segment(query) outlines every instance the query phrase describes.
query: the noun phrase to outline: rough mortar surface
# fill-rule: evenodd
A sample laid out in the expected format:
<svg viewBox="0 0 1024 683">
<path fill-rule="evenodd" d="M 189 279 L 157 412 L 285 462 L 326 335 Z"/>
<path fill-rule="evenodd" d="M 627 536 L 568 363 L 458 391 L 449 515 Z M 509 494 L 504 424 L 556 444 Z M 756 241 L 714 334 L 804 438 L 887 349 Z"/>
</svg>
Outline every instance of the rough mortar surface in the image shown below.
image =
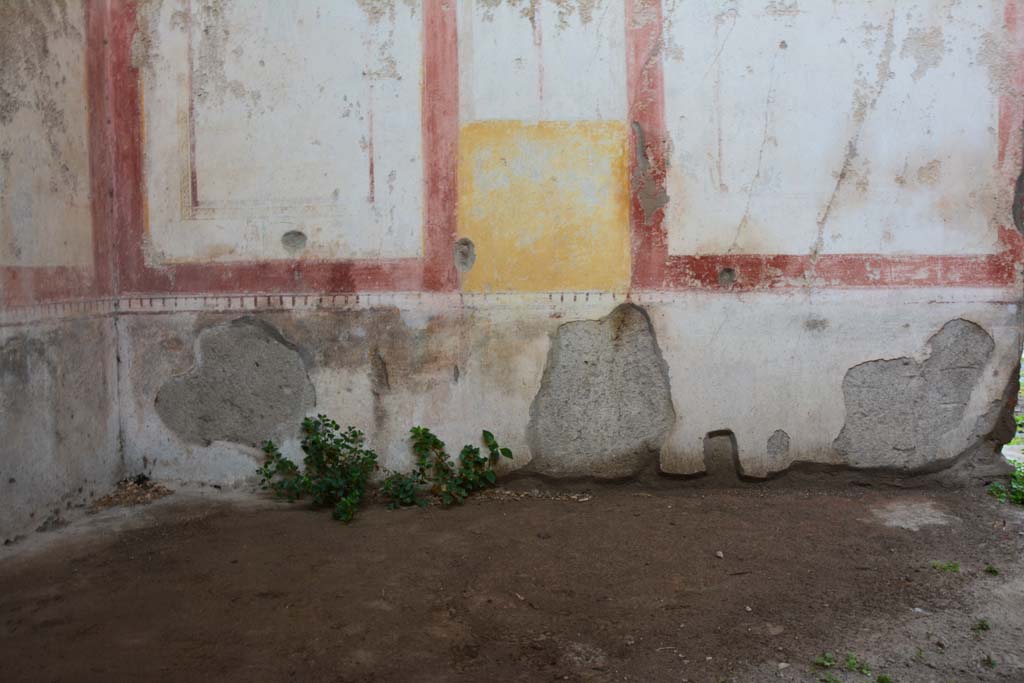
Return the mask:
<svg viewBox="0 0 1024 683">
<path fill-rule="evenodd" d="M 772 465 L 786 461 L 789 456 L 791 441 L 790 437 L 787 432 L 780 430 L 776 430 L 769 438 L 767 442 L 767 453 L 769 460 Z"/>
<path fill-rule="evenodd" d="M 846 410 L 846 421 L 833 447 L 852 466 L 911 470 L 926 466 L 947 443 L 949 433 L 959 427 L 964 417 L 968 402 L 994 349 L 994 342 L 986 331 L 972 322 L 958 319 L 949 322 L 929 340 L 930 354 L 923 363 L 907 357 L 866 362 L 851 368 L 843 379 L 843 393 Z"/>
<path fill-rule="evenodd" d="M 204 330 L 199 337 L 199 352 L 196 365 L 187 375 L 168 381 L 156 395 L 156 409 L 164 423 L 187 442 L 208 444 L 214 441 L 229 441 L 254 446 L 269 438 L 292 434 L 301 420 L 315 404 L 315 392 L 300 354 L 274 327 L 264 321 L 251 318 L 240 318 L 229 323 Z"/>
<path fill-rule="evenodd" d="M 608 478 L 625 477 L 636 473 L 658 453 L 675 418 L 670 392 L 668 368 L 662 357 L 649 320 L 643 309 L 631 304 L 622 304 L 606 317 L 595 321 L 576 321 L 562 324 L 553 336 L 540 388 L 531 406 L 528 438 L 533 456 L 532 468 L 541 473 L 556 476 L 587 475 Z"/>
</svg>

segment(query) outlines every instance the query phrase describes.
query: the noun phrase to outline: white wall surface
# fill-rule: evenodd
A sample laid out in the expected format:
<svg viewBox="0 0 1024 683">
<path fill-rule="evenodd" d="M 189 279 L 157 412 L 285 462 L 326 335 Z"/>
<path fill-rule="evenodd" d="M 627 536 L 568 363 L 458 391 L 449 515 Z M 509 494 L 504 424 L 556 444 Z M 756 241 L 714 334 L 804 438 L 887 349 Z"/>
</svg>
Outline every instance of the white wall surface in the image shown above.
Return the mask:
<svg viewBox="0 0 1024 683">
<path fill-rule="evenodd" d="M 620 0 L 596 0 L 577 9 L 572 3 L 538 2 L 482 2 L 478 0 L 459 0 L 458 7 L 461 122 L 507 119 L 525 121 L 558 120 L 625 120 L 627 106 L 625 54 L 625 7 Z"/>
<path fill-rule="evenodd" d="M 1007 186 L 997 170 L 999 97 L 1016 95 L 1001 82 L 999 60 L 1008 54 L 1001 2 L 910 2 L 898 1 L 785 2 L 745 0 L 715 3 L 665 0 L 665 113 L 671 144 L 667 224 L 670 253 L 790 253 L 978 254 L 998 251 L 996 225 L 1008 222 Z"/>
<path fill-rule="evenodd" d="M 390 11 L 375 11 L 373 3 L 338 2 L 255 0 L 227 4 L 213 0 L 167 0 L 143 19 L 144 38 L 151 47 L 139 51 L 145 102 L 145 179 L 149 202 L 149 260 L 154 263 L 319 257 L 332 259 L 416 257 L 422 252 L 423 188 L 421 111 L 422 11 L 415 3 L 393 3 Z M 284 233 L 297 230 L 307 234 L 307 247 L 299 253 L 288 252 L 280 240 Z M 191 166 L 195 166 L 198 208 L 192 211 Z"/>
<path fill-rule="evenodd" d="M 0 11 L 0 131 L 0 266 L 73 266 L 91 269 L 93 264 L 90 173 L 86 95 L 85 27 L 83 2 L 75 1 L 60 5 L 47 3 L 7 3 Z"/>
<path fill-rule="evenodd" d="M 432 426 L 450 446 L 476 442 L 485 426 L 516 453 L 513 467 L 527 466 L 531 458 L 527 437 L 531 405 L 540 387 L 553 332 L 565 322 L 605 317 L 622 299 L 600 294 L 563 300 L 545 295 L 462 296 L 462 308 L 449 296 L 379 294 L 334 309 L 318 304 L 261 314 L 257 309 L 228 312 L 215 301 L 181 299 L 179 308 L 194 311 L 128 316 L 121 327 L 122 409 L 128 470 L 146 469 L 158 477 L 231 483 L 250 477 L 261 457 L 257 449 L 220 441 L 204 447 L 182 442 L 159 418 L 153 400 L 161 385 L 194 367 L 197 329 L 250 314 L 260 315 L 315 358 L 309 374 L 317 392 L 316 410 L 363 429 L 387 468 L 409 466 L 408 429 L 414 425 Z M 842 384 L 848 369 L 868 361 L 906 357 L 922 360 L 930 354 L 926 342 L 948 322 L 961 317 L 982 327 L 994 339 L 995 348 L 959 422 L 950 426 L 942 451 L 918 454 L 924 464 L 954 457 L 972 445 L 980 418 L 998 404 L 1014 374 L 1021 344 L 1021 314 L 1017 304 L 1001 302 L 1007 291 L 975 289 L 878 290 L 766 293 L 723 296 L 713 293 L 652 294 L 635 300 L 647 310 L 668 370 L 676 419 L 661 452 L 660 465 L 665 472 L 685 474 L 703 471 L 703 439 L 708 432 L 730 429 L 736 436 L 740 463 L 745 475 L 762 476 L 785 470 L 793 461 L 843 464 L 833 445 L 847 419 Z M 395 356 L 387 354 L 391 389 L 381 400 L 386 419 L 376 420 L 371 369 L 367 358 L 354 357 L 349 365 L 325 362 L 326 357 L 364 343 L 407 345 L 417 364 L 400 374 Z M 344 324 L 343 311 L 366 310 L 365 324 L 397 308 L 403 325 L 386 339 L 372 339 L 369 327 Z M 781 458 L 769 458 L 767 440 L 780 428 L 791 438 L 789 454 Z"/>
</svg>

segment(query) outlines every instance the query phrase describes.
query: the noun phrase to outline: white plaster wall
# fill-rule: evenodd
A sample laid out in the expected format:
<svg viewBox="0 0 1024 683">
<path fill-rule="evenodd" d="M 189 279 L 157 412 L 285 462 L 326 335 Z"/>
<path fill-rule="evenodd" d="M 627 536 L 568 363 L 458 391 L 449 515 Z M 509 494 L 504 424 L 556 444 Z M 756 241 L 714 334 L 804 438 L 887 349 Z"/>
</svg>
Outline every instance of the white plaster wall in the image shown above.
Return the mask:
<svg viewBox="0 0 1024 683">
<path fill-rule="evenodd" d="M 145 182 L 148 195 L 149 261 L 154 264 L 191 261 L 214 262 L 290 258 L 391 258 L 419 256 L 422 252 L 423 170 L 421 117 L 422 11 L 417 3 L 393 3 L 383 10 L 373 3 L 255 0 L 230 4 L 212 0 L 171 0 L 146 7 L 134 57 L 142 72 L 145 113 Z M 302 231 L 308 238 L 305 249 L 290 252 L 280 239 L 288 231 Z M 191 186 L 194 167 L 196 197 Z"/>
<path fill-rule="evenodd" d="M 523 121 L 560 120 L 625 120 L 627 106 L 625 55 L 625 6 L 620 0 L 600 0 L 577 7 L 571 3 L 541 2 L 481 2 L 477 0 L 458 0 L 460 92 L 460 121 L 511 119 Z"/>
<path fill-rule="evenodd" d="M 0 113 L 0 266 L 72 266 L 91 269 L 93 264 L 85 58 L 84 4 L 80 1 L 64 3 L 8 3 L 0 12 Z"/>
<path fill-rule="evenodd" d="M 928 357 L 927 340 L 951 320 L 961 318 L 980 325 L 995 340 L 995 350 L 959 427 L 950 435 L 943 451 L 924 455 L 930 461 L 947 460 L 964 451 L 977 418 L 999 401 L 1014 372 L 1022 343 L 1021 310 L 1015 299 L 997 290 L 924 290 L 799 291 L 785 294 L 744 294 L 732 298 L 696 293 L 668 302 L 650 304 L 651 317 L 663 352 L 671 368 L 672 393 L 678 418 L 661 455 L 664 471 L 685 474 L 703 471 L 702 442 L 708 431 L 730 430 L 735 434 L 743 473 L 757 477 L 784 470 L 794 461 L 843 464 L 831 447 L 847 419 L 841 385 L 848 368 L 873 360 L 910 357 L 920 361 Z M 789 458 L 777 461 L 767 458 L 767 440 L 779 428 L 791 437 Z"/>
<path fill-rule="evenodd" d="M 951 320 L 962 318 L 982 326 L 995 340 L 995 349 L 960 423 L 950 433 L 944 451 L 925 454 L 929 462 L 952 458 L 971 446 L 980 419 L 999 401 L 1014 371 L 1021 343 L 1021 311 L 1008 290 L 925 289 L 744 294 L 740 295 L 646 293 L 634 299 L 649 313 L 669 373 L 676 420 L 662 451 L 660 465 L 665 472 L 687 474 L 703 470 L 703 438 L 708 432 L 729 429 L 736 435 L 742 471 L 752 477 L 785 470 L 792 462 L 844 463 L 831 446 L 846 422 L 842 385 L 847 369 L 868 361 L 906 356 L 921 360 L 928 356 L 927 340 Z M 381 403 L 386 419 L 376 422 L 368 367 L 340 368 L 317 362 L 310 370 L 318 401 L 316 410 L 364 430 L 385 467 L 398 468 L 411 464 L 407 435 L 411 425 L 429 425 L 454 449 L 478 441 L 481 428 L 490 429 L 517 454 L 513 467 L 524 467 L 531 459 L 527 436 L 531 405 L 540 386 L 552 335 L 563 322 L 604 317 L 623 300 L 606 294 L 464 296 L 460 308 L 453 297 L 384 295 L 360 298 L 365 310 L 398 307 L 415 358 L 447 353 L 451 360 L 403 374 L 390 364 L 391 389 Z M 256 449 L 218 441 L 207 447 L 184 444 L 161 421 L 152 404 L 157 391 L 169 378 L 188 372 L 200 311 L 126 317 L 120 344 L 126 463 L 129 470 L 144 469 L 159 477 L 232 484 L 250 478 L 261 457 Z M 294 333 L 315 318 L 337 333 L 333 340 L 320 339 L 318 353 L 334 344 L 350 344 L 368 330 L 331 322 L 331 308 L 315 303 L 269 314 L 290 340 L 302 347 L 311 339 Z M 768 458 L 767 439 L 780 428 L 791 438 L 790 453 L 783 461 Z M 224 322 L 244 314 L 269 315 L 255 310 L 227 314 L 219 307 L 218 319 Z M 295 455 L 296 442 L 285 445 Z"/>
<path fill-rule="evenodd" d="M 79 508 L 106 494 L 123 475 L 118 439 L 118 410 L 115 324 L 112 316 L 78 316 L 29 324 L 0 325 L 0 525 L 0 541 L 12 540 L 51 521 L 59 521 L 70 508 Z"/>
<path fill-rule="evenodd" d="M 1004 66 L 1010 62 L 1012 39 L 1003 27 L 1003 2 L 786 2 L 747 0 L 713 3 L 666 0 L 664 65 L 666 120 L 670 141 L 667 226 L 670 253 L 791 253 L 977 254 L 998 251 L 996 225 L 1008 223 L 1009 182 L 997 167 L 999 97 L 1020 97 L 1009 86 Z"/>
</svg>

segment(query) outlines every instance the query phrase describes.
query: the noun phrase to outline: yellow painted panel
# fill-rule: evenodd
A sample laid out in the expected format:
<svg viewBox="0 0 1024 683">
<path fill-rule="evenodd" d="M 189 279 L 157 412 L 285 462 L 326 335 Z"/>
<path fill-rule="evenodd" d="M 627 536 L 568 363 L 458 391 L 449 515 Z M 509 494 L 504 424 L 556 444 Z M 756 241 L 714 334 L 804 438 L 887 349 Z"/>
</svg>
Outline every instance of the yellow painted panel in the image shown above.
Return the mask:
<svg viewBox="0 0 1024 683">
<path fill-rule="evenodd" d="M 470 238 L 475 244 L 476 264 L 462 278 L 463 289 L 476 292 L 589 290 L 622 291 L 628 288 L 630 275 L 629 202 L 627 131 L 625 122 L 554 122 L 480 121 L 463 126 L 460 134 L 458 220 L 460 236 Z"/>
</svg>

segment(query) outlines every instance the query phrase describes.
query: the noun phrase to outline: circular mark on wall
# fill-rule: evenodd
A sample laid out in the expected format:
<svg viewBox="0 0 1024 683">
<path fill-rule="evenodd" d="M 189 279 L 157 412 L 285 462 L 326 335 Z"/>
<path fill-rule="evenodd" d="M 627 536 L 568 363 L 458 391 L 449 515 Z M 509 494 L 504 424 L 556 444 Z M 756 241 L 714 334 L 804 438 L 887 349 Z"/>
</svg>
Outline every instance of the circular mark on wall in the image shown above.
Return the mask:
<svg viewBox="0 0 1024 683">
<path fill-rule="evenodd" d="M 307 243 L 307 236 L 301 231 L 293 230 L 284 233 L 281 238 L 281 242 L 285 249 L 290 253 L 295 253 L 305 248 Z"/>
<path fill-rule="evenodd" d="M 454 249 L 454 259 L 456 267 L 460 272 L 467 272 L 473 267 L 476 258 L 474 242 L 467 238 L 461 238 L 455 242 Z"/>
<path fill-rule="evenodd" d="M 736 272 L 733 268 L 727 267 L 721 269 L 718 274 L 718 282 L 720 286 L 729 287 L 735 283 L 736 279 Z"/>
</svg>

